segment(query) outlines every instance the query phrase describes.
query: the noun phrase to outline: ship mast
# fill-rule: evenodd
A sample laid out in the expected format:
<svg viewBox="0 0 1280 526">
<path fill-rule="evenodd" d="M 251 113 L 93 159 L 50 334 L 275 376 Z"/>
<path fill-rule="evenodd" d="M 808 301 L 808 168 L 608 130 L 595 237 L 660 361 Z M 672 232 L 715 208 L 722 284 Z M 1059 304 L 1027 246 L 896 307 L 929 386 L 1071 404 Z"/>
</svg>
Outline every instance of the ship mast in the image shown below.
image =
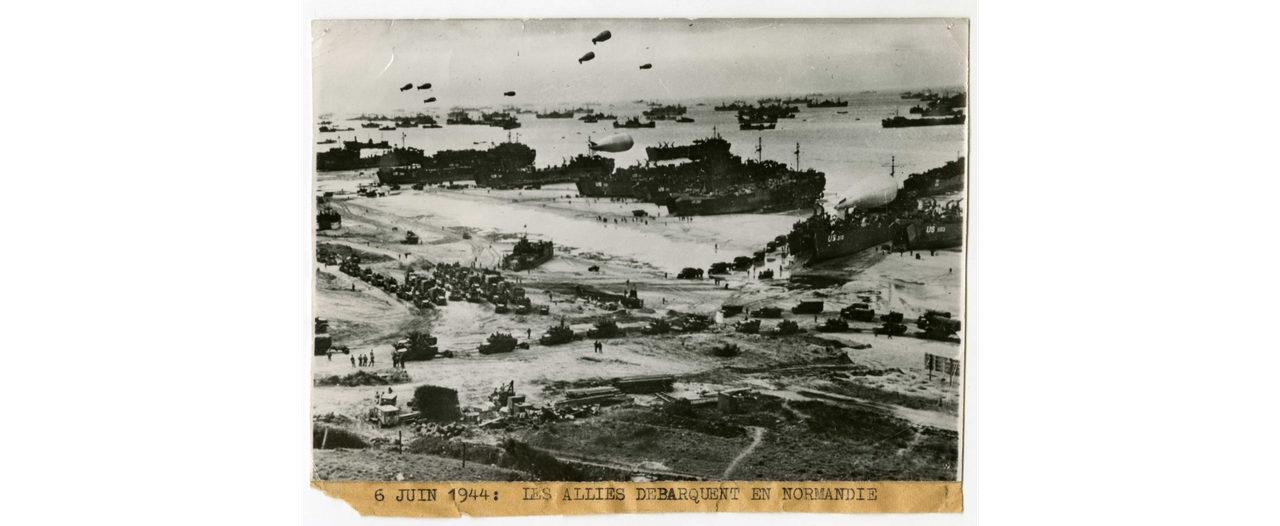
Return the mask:
<svg viewBox="0 0 1280 526">
<path fill-rule="evenodd" d="M 796 171 L 800 171 L 800 143 L 796 142 L 796 146 L 795 154 L 796 158 Z"/>
<path fill-rule="evenodd" d="M 756 149 L 757 157 L 757 163 L 762 162 L 762 137 L 758 137 L 758 145 Z"/>
</svg>

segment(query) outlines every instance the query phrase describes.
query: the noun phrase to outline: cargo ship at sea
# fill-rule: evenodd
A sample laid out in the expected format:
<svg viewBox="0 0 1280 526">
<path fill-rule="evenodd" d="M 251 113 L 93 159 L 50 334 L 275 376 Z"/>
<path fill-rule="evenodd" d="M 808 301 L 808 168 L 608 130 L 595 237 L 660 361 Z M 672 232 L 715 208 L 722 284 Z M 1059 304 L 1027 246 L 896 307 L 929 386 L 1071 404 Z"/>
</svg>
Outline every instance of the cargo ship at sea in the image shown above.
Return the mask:
<svg viewBox="0 0 1280 526">
<path fill-rule="evenodd" d="M 910 108 L 909 113 L 915 115 L 919 115 L 923 117 L 950 117 L 959 113 L 959 110 L 949 108 L 922 106 L 918 105 Z"/>
<path fill-rule="evenodd" d="M 549 184 L 576 182 L 581 178 L 600 177 L 610 174 L 616 165 L 614 159 L 595 155 L 578 155 L 557 166 L 543 168 L 508 171 L 482 171 L 475 174 L 474 180 L 478 186 L 499 189 L 537 187 Z"/>
<path fill-rule="evenodd" d="M 501 128 L 505 130 L 509 130 L 521 127 L 521 124 L 515 115 L 505 112 L 482 112 L 481 116 L 480 123 L 495 127 Z"/>
<path fill-rule="evenodd" d="M 737 116 L 738 123 L 750 123 L 775 122 L 779 119 L 788 119 L 795 118 L 796 114 L 800 109 L 796 106 L 792 106 L 780 104 L 775 104 L 771 105 L 762 105 L 754 107 L 749 107 L 738 111 Z"/>
<path fill-rule="evenodd" d="M 869 199 L 864 196 L 858 198 L 863 205 L 847 206 L 842 215 L 832 214 L 819 207 L 812 216 L 796 223 L 786 238 L 790 252 L 810 264 L 859 253 L 870 248 L 887 245 L 895 250 L 927 250 L 957 247 L 963 243 L 963 211 L 958 198 L 939 204 L 935 196 L 963 191 L 964 179 L 964 157 L 940 167 L 907 177 L 899 191 L 892 167 L 889 178 L 893 199 Z M 849 204 L 843 201 L 836 208 Z"/>
<path fill-rule="evenodd" d="M 813 108 L 848 107 L 849 101 L 841 101 L 838 97 L 834 100 L 810 101 L 806 103 L 807 107 Z"/>
<path fill-rule="evenodd" d="M 714 111 L 737 111 L 749 108 L 752 106 L 744 101 L 735 101 L 728 104 L 721 104 L 714 107 Z"/>
<path fill-rule="evenodd" d="M 888 118 L 882 120 L 882 128 L 888 128 L 918 127 L 929 126 L 952 125 L 960 125 L 964 124 L 966 120 L 966 116 L 962 114 L 958 114 L 948 117 L 932 117 L 910 118 L 899 116 Z"/>
<path fill-rule="evenodd" d="M 967 97 L 963 92 L 951 95 L 931 95 L 923 99 L 924 104 L 913 106 L 909 111 L 910 114 L 916 114 L 925 117 L 952 117 L 961 114 L 961 112 L 966 106 Z"/>
<path fill-rule="evenodd" d="M 483 125 L 487 123 L 472 118 L 467 110 L 461 109 L 453 109 L 447 114 L 446 123 L 449 125 Z"/>
<path fill-rule="evenodd" d="M 613 128 L 637 129 L 640 128 L 656 128 L 656 122 L 652 121 L 646 122 L 642 122 L 637 118 L 633 117 L 621 122 L 615 121 L 611 124 Z"/>
<path fill-rule="evenodd" d="M 316 171 L 331 171 L 352 170 L 410 165 L 422 160 L 422 151 L 414 148 L 394 147 L 385 141 L 375 142 L 368 138 L 367 142 L 351 141 L 343 141 L 340 147 L 317 153 L 316 162 Z"/>
<path fill-rule="evenodd" d="M 473 180 L 481 173 L 491 174 L 531 170 L 536 156 L 536 151 L 522 143 L 514 142 L 502 142 L 486 150 L 443 150 L 429 157 L 422 156 L 416 163 L 398 166 L 381 167 L 376 174 L 381 184 L 414 184 L 419 183 L 434 184 L 465 180 Z"/>
<path fill-rule="evenodd" d="M 514 246 L 512 253 L 502 259 L 502 268 L 517 272 L 534 268 L 550 260 L 554 254 L 554 247 L 551 241 L 530 242 L 526 237 L 522 237 Z"/>
<path fill-rule="evenodd" d="M 544 113 L 536 113 L 536 118 L 541 119 L 569 119 L 575 116 L 574 110 L 565 110 L 563 111 L 551 111 Z"/>
<path fill-rule="evenodd" d="M 678 105 L 660 105 L 654 106 L 650 109 L 642 112 L 643 116 L 653 121 L 662 120 L 673 120 L 686 114 L 688 108 Z"/>
</svg>

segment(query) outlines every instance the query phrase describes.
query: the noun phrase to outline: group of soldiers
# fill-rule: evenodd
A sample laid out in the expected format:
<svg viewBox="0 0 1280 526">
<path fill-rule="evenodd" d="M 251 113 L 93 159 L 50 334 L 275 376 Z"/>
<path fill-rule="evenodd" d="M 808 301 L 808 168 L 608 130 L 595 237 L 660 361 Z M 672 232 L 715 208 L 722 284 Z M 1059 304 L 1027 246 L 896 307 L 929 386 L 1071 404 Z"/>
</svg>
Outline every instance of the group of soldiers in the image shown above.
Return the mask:
<svg viewBox="0 0 1280 526">
<path fill-rule="evenodd" d="M 371 351 L 367 354 L 352 355 L 350 359 L 353 367 L 357 367 L 375 366 L 375 358 L 373 352 Z"/>
</svg>

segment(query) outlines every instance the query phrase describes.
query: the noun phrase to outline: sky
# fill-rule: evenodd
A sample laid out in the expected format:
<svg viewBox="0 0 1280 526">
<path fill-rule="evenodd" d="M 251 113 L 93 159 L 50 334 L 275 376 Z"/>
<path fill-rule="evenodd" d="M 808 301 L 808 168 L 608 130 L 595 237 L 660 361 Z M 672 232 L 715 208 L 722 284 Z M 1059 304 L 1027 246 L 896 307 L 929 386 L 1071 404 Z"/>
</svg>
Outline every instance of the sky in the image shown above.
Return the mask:
<svg viewBox="0 0 1280 526">
<path fill-rule="evenodd" d="M 969 35 L 966 20 L 920 19 L 546 19 L 534 20 L 317 20 L 312 25 L 313 94 L 317 112 L 382 112 L 427 110 L 426 97 L 438 98 L 430 107 L 524 105 L 549 108 L 574 106 L 579 103 L 643 100 L 668 101 L 820 93 L 962 87 L 966 84 Z M 593 45 L 592 38 L 608 29 L 612 39 Z M 578 58 L 593 51 L 595 59 L 579 64 Z M 402 93 L 398 88 L 412 82 L 416 88 Z M 432 90 L 416 90 L 422 83 L 432 83 Z M 516 97 L 503 97 L 506 91 L 516 91 Z M 638 69 L 647 62 L 653 69 Z"/>
</svg>

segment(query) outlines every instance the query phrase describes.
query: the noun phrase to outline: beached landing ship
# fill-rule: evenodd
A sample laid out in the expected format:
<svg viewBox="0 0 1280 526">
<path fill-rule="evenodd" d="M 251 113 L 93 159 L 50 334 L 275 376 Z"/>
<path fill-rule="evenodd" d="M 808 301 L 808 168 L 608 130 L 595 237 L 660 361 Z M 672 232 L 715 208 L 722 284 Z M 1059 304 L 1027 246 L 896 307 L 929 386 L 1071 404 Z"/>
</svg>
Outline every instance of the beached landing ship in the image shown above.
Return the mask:
<svg viewBox="0 0 1280 526">
<path fill-rule="evenodd" d="M 418 183 L 433 184 L 465 180 L 473 180 L 481 173 L 511 172 L 532 169 L 536 155 L 536 151 L 523 144 L 516 142 L 506 142 L 498 144 L 487 150 L 449 150 L 441 151 L 429 157 L 422 157 L 415 163 L 405 166 L 391 166 L 380 168 L 377 174 L 379 181 L 383 184 L 414 184 Z"/>
<path fill-rule="evenodd" d="M 575 183 L 580 194 L 586 197 L 636 197 L 635 183 L 628 179 L 613 180 L 606 175 L 605 177 L 589 177 L 581 178 Z"/>
<path fill-rule="evenodd" d="M 795 255 L 808 258 L 809 264 L 854 254 L 870 248 L 885 245 L 901 250 L 926 250 L 956 247 L 963 243 L 963 211 L 957 199 L 940 206 L 931 196 L 963 189 L 964 159 L 960 158 L 941 167 L 909 176 L 903 183 L 903 189 L 888 200 L 865 196 L 851 196 L 836 207 L 843 209 L 844 216 L 833 216 L 818 208 L 811 217 L 796 223 L 787 237 L 788 249 Z M 878 193 L 878 189 L 868 187 L 868 191 Z"/>
<path fill-rule="evenodd" d="M 584 177 L 596 177 L 609 174 L 613 171 L 615 163 L 614 159 L 593 155 L 578 155 L 560 165 L 546 168 L 511 171 L 479 172 L 475 175 L 474 180 L 478 186 L 500 189 L 527 187 L 537 187 L 548 184 L 575 182 Z"/>
<path fill-rule="evenodd" d="M 953 201 L 940 208 L 931 200 L 926 200 L 921 209 L 910 213 L 860 213 L 845 217 L 833 217 L 821 211 L 798 224 L 788 238 L 789 247 L 794 255 L 808 256 L 808 263 L 815 263 L 839 257 L 856 254 L 864 250 L 886 244 L 897 250 L 926 250 L 959 247 L 963 239 L 963 217 L 958 201 Z"/>
<path fill-rule="evenodd" d="M 343 141 L 341 147 L 317 153 L 316 170 L 321 171 L 330 171 L 349 170 L 410 165 L 422 161 L 422 151 L 414 148 L 393 147 L 385 141 L 375 143 L 370 139 L 366 142 L 362 143 L 358 141 Z M 362 150 L 380 150 L 381 153 L 365 156 Z"/>
<path fill-rule="evenodd" d="M 825 188 L 825 174 L 810 169 L 803 171 L 794 170 L 783 164 L 767 160 L 744 160 L 714 146 L 700 151 L 700 157 L 686 163 L 670 165 L 636 166 L 619 169 L 605 177 L 582 178 L 577 184 L 580 194 L 589 197 L 632 197 L 667 207 L 670 215 L 704 215 L 788 210 L 808 208 L 820 199 Z"/>
<path fill-rule="evenodd" d="M 734 166 L 731 161 L 729 169 L 738 175 L 718 185 L 713 184 L 682 192 L 674 191 L 665 203 L 670 215 L 685 216 L 785 211 L 810 207 L 820 199 L 825 189 L 825 175 L 812 169 L 798 171 L 771 160 L 757 161 L 749 160 Z"/>
<path fill-rule="evenodd" d="M 522 237 L 513 248 L 512 253 L 504 257 L 502 263 L 502 268 L 513 271 L 520 271 L 534 268 L 551 259 L 554 253 L 554 249 L 552 241 L 530 242 L 526 237 Z"/>
</svg>

